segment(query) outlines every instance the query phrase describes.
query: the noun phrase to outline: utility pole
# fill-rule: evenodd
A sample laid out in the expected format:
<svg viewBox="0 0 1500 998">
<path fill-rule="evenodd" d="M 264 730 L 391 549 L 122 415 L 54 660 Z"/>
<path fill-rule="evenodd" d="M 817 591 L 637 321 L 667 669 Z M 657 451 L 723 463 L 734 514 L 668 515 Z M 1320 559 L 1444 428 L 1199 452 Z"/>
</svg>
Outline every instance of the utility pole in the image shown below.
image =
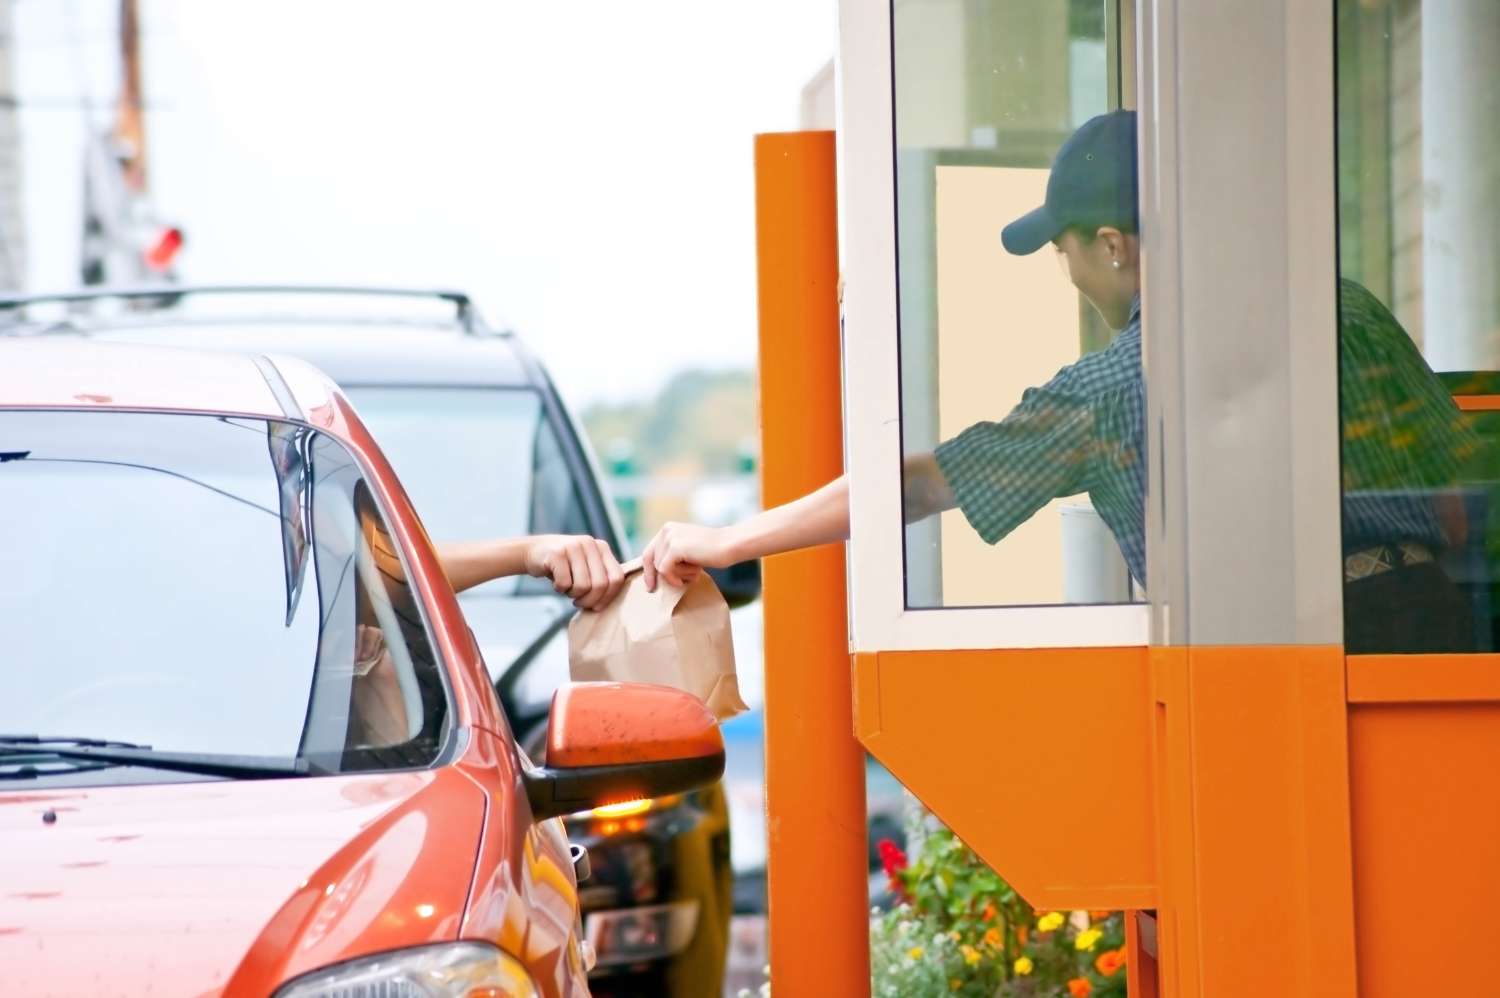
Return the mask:
<svg viewBox="0 0 1500 998">
<path fill-rule="evenodd" d="M 135 194 L 144 196 L 147 192 L 146 147 L 140 58 L 138 0 L 121 0 L 119 20 L 120 53 L 122 77 L 115 122 L 112 134 L 118 148 L 123 179 L 127 188 Z"/>
<path fill-rule="evenodd" d="M 22 165 L 19 111 L 15 99 L 0 104 L 0 289 L 17 290 L 24 286 L 26 275 L 26 253 L 22 209 Z M 14 67 L 15 36 L 12 0 L 0 0 L 0 36 L 10 41 L 0 47 L 0 92 L 10 97 L 16 94 Z"/>
<path fill-rule="evenodd" d="M 81 282 L 88 285 L 119 283 L 133 284 L 169 282 L 175 278 L 174 264 L 184 239 L 181 228 L 158 221 L 150 205 L 138 0 L 120 0 L 119 25 L 121 75 L 114 122 L 104 131 L 91 137 L 85 150 L 84 223 L 80 267 Z"/>
</svg>

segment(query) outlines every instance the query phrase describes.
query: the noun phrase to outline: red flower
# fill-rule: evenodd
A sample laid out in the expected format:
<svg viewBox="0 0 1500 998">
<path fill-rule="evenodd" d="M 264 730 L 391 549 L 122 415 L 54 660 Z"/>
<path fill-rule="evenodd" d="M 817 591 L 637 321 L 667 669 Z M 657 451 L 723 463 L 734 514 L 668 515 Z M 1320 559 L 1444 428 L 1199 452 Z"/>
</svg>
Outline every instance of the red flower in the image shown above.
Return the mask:
<svg viewBox="0 0 1500 998">
<path fill-rule="evenodd" d="M 887 879 L 890 892 L 904 899 L 907 895 L 900 874 L 908 867 L 907 855 L 891 839 L 882 839 L 876 844 Z"/>
<path fill-rule="evenodd" d="M 894 878 L 907 868 L 908 862 L 905 854 L 891 839 L 881 839 L 876 845 L 887 877 Z"/>
<path fill-rule="evenodd" d="M 1092 991 L 1092 986 L 1089 981 L 1085 978 L 1080 977 L 1069 980 L 1067 984 L 1068 989 L 1072 998 L 1088 998 Z"/>
</svg>

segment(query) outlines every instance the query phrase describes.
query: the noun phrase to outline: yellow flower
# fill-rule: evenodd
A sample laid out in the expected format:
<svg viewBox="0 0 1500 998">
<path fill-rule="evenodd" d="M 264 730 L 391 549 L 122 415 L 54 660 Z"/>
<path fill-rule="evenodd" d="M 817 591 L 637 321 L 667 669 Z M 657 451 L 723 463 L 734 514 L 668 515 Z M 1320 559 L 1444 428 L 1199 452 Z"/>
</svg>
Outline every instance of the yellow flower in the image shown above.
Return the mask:
<svg viewBox="0 0 1500 998">
<path fill-rule="evenodd" d="M 1031 974 L 1035 968 L 1031 959 L 1023 955 L 1014 962 L 1014 972 L 1019 976 L 1025 976 Z"/>
<path fill-rule="evenodd" d="M 961 941 L 962 936 L 957 930 L 953 930 L 949 932 L 949 936 L 952 940 L 956 942 Z"/>
<path fill-rule="evenodd" d="M 1040 932 L 1051 932 L 1056 930 L 1064 924 L 1065 918 L 1063 914 L 1059 912 L 1051 912 L 1040 917 L 1037 922 L 1037 927 Z"/>
<path fill-rule="evenodd" d="M 992 927 L 986 930 L 983 937 L 984 942 L 992 947 L 999 947 L 1002 943 L 1002 935 L 998 929 Z"/>
<path fill-rule="evenodd" d="M 1079 933 L 1074 942 L 1075 948 L 1079 951 L 1092 951 L 1102 937 L 1103 933 L 1099 929 L 1090 928 Z"/>
<path fill-rule="evenodd" d="M 914 960 L 920 960 L 924 954 L 924 949 L 920 945 L 912 948 L 908 951 L 908 957 Z"/>
<path fill-rule="evenodd" d="M 966 963 L 971 966 L 978 964 L 981 958 L 980 952 L 968 944 L 961 947 L 962 954 Z"/>
<path fill-rule="evenodd" d="M 958 991 L 963 985 L 962 980 L 958 978 L 952 978 L 949 982 L 950 991 Z"/>
</svg>

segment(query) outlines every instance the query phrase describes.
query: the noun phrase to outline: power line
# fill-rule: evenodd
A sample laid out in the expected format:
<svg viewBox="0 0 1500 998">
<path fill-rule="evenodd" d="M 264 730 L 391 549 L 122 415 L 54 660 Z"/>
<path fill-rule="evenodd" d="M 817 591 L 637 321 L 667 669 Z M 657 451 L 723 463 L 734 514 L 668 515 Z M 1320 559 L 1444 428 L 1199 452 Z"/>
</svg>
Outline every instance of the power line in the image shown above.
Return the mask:
<svg viewBox="0 0 1500 998">
<path fill-rule="evenodd" d="M 69 110 L 114 110 L 118 105 L 118 101 L 95 98 L 79 97 L 23 97 L 15 95 L 0 95 L 0 109 Z M 153 111 L 174 110 L 170 102 L 146 101 L 140 105 L 142 110 Z"/>
</svg>

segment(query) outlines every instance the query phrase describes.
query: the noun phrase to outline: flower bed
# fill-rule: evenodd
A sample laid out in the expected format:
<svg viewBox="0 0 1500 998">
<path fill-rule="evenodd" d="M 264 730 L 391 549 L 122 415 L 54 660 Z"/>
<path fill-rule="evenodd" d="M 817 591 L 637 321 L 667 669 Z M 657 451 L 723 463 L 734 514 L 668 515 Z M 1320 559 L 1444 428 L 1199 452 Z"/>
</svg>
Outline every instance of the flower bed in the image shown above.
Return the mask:
<svg viewBox="0 0 1500 998">
<path fill-rule="evenodd" d="M 893 842 L 880 842 L 880 850 L 892 892 L 901 903 L 871 922 L 872 998 L 1055 998 L 1125 998 L 1125 956 L 1122 915 L 1109 912 L 1037 912 L 945 827 L 926 832 L 910 861 Z"/>
</svg>

